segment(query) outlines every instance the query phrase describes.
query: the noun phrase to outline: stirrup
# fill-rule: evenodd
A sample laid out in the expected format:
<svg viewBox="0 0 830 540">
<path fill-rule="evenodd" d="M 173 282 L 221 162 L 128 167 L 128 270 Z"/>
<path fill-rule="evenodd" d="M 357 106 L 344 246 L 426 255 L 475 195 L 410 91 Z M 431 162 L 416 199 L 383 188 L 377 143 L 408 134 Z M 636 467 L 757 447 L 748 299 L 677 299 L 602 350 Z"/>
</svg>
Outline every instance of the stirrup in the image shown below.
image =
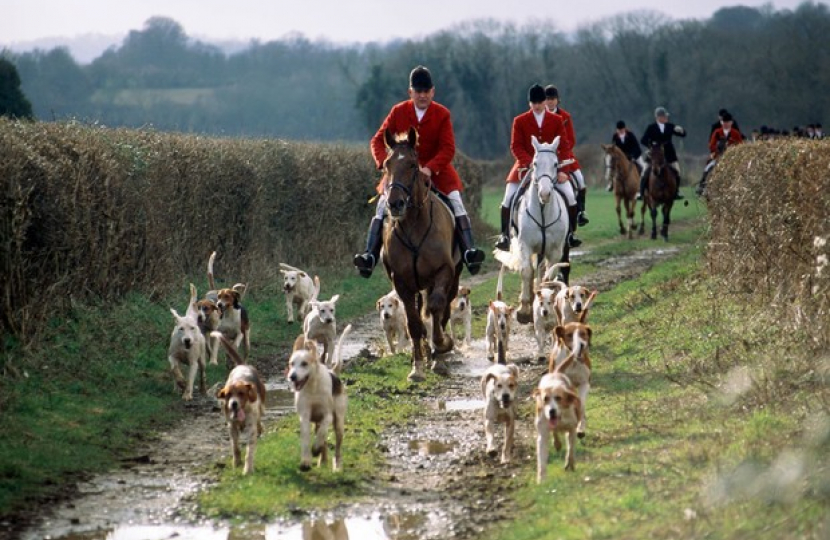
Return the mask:
<svg viewBox="0 0 830 540">
<path fill-rule="evenodd" d="M 589 220 L 587 216 L 585 211 L 582 211 L 578 213 L 577 218 L 577 222 L 578 226 L 582 227 L 588 224 L 589 224 Z"/>
<path fill-rule="evenodd" d="M 358 270 L 361 276 L 368 279 L 372 274 L 374 268 L 376 264 L 375 256 L 369 252 L 355 255 L 353 262 L 354 265 Z"/>
<path fill-rule="evenodd" d="M 471 248 L 464 253 L 463 259 L 466 266 L 471 275 L 475 275 L 479 273 L 481 265 L 485 258 L 485 255 L 483 251 L 476 248 Z"/>
<path fill-rule="evenodd" d="M 643 200 L 643 198 L 644 198 L 642 193 L 637 193 L 636 198 L 636 200 Z"/>
<path fill-rule="evenodd" d="M 583 242 L 579 239 L 575 237 L 573 233 L 569 233 L 567 239 L 569 247 L 572 248 L 579 247 Z"/>
<path fill-rule="evenodd" d="M 606 187 L 606 191 L 610 192 L 613 191 L 613 182 L 608 182 Z"/>
<path fill-rule="evenodd" d="M 508 251 L 510 247 L 510 239 L 507 235 L 501 234 L 498 239 L 495 245 L 496 249 L 504 251 Z"/>
</svg>

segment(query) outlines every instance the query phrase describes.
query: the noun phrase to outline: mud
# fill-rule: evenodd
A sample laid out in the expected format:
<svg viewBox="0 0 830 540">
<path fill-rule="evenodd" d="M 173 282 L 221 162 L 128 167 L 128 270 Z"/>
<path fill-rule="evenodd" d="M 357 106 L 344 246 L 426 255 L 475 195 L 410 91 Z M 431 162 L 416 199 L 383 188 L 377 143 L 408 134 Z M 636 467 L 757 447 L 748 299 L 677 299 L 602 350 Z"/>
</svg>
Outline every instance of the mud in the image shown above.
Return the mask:
<svg viewBox="0 0 830 540">
<path fill-rule="evenodd" d="M 479 379 L 489 365 L 484 339 L 474 340 L 470 347 L 446 355 L 451 372 L 434 395 L 425 398 L 424 415 L 418 419 L 392 428 L 382 435 L 382 444 L 388 455 L 387 466 L 368 501 L 358 505 L 344 505 L 326 515 L 302 514 L 292 521 L 235 525 L 201 519 L 193 501 L 195 493 L 209 486 L 216 471 L 229 462 L 227 433 L 214 400 L 201 396 L 188 405 L 188 418 L 122 462 L 121 468 L 70 487 L 58 501 L 38 508 L 14 521 L 0 524 L 0 537 L 34 539 L 92 540 L 219 539 L 286 539 L 333 538 L 387 539 L 480 538 L 494 523 L 510 519 L 515 509 L 513 493 L 522 483 L 516 478 L 534 467 L 535 456 L 529 395 L 544 367 L 534 364 L 536 349 L 531 326 L 514 323 L 508 359 L 522 367 L 520 414 L 512 463 L 504 465 L 484 453 L 483 402 Z M 642 273 L 659 260 L 674 254 L 676 249 L 650 249 L 602 262 L 598 271 L 580 280 L 580 284 L 602 291 Z M 374 312 L 356 320 L 343 358 L 384 354 L 385 342 Z M 266 423 L 292 411 L 293 402 L 275 359 L 256 359 L 269 381 L 270 403 Z M 491 276 L 467 277 L 463 280 L 474 287 Z M 502 444 L 500 430 L 496 442 Z"/>
</svg>

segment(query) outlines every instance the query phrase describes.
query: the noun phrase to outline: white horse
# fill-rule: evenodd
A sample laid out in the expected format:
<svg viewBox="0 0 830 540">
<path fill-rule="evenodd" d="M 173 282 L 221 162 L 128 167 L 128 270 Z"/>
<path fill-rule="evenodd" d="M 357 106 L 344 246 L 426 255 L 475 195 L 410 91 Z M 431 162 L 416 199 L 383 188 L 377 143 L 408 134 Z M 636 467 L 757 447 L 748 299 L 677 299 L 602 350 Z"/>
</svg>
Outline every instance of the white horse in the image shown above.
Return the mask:
<svg viewBox="0 0 830 540">
<path fill-rule="evenodd" d="M 534 135 L 532 141 L 535 153 L 529 173 L 529 184 L 515 211 L 515 219 L 518 225 L 518 234 L 512 238 L 509 252 L 494 250 L 494 256 L 512 271 L 520 271 L 522 280 L 520 299 L 520 308 L 517 314 L 517 321 L 523 324 L 532 322 L 532 303 L 534 291 L 534 273 L 544 261 L 549 267 L 567 260 L 568 209 L 563 197 L 554 192 L 554 184 L 560 167 L 567 165 L 571 160 L 560 163 L 556 153 L 561 137 L 556 137 L 552 143 L 540 143 Z"/>
</svg>

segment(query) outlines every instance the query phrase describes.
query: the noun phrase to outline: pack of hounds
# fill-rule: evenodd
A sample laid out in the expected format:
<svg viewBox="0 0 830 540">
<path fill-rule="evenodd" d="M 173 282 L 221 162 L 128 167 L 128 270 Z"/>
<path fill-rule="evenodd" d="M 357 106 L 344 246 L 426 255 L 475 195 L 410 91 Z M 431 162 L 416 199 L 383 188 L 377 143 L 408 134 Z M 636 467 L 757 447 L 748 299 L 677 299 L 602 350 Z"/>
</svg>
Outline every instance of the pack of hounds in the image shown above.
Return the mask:
<svg viewBox="0 0 830 540">
<path fill-rule="evenodd" d="M 190 284 L 190 299 L 184 316 L 171 309 L 175 324 L 170 341 L 168 358 L 176 389 L 182 391 L 182 400 L 192 400 L 194 384 L 198 375 L 201 393 L 206 394 L 205 363 L 218 364 L 221 347 L 230 372 L 224 385 L 216 394 L 229 430 L 234 468 L 242 465 L 240 442 L 246 445 L 243 474 L 253 473 L 257 439 L 261 436 L 266 392 L 262 378 L 249 362 L 251 323 L 242 302 L 248 286 L 240 282 L 229 288 L 215 289 L 214 280 L 215 251 L 208 260 L 208 290 L 200 300 L 194 285 Z M 535 414 L 538 483 L 545 478 L 551 437 L 558 452 L 566 442 L 565 470 L 574 470 L 576 439 L 586 436 L 585 408 L 590 388 L 591 364 L 589 351 L 592 331 L 586 320 L 597 293 L 579 285 L 568 285 L 554 278 L 561 264 L 550 267 L 538 284 L 533 303 L 533 329 L 539 362 L 547 362 L 547 370 L 532 392 Z M 335 472 L 342 469 L 341 453 L 347 404 L 346 388 L 339 375 L 343 367 L 341 351 L 352 326 L 348 325 L 337 340 L 336 307 L 339 295 L 320 301 L 320 280 L 295 267 L 280 263 L 288 324 L 302 318 L 302 331 L 295 339 L 285 376 L 294 393 L 296 411 L 300 420 L 301 471 L 309 470 L 315 457 L 319 467 L 328 461 L 328 431 L 333 428 L 335 439 L 332 467 Z M 519 400 L 519 366 L 507 362 L 514 309 L 503 299 L 503 267 L 498 276 L 495 298 L 487 304 L 485 338 L 488 358 L 493 364 L 482 374 L 481 391 L 485 401 L 484 422 L 487 455 L 495 458 L 499 453 L 495 444 L 496 424 L 505 424 L 500 462 L 507 463 L 512 459 Z M 376 301 L 376 310 L 390 353 L 404 352 L 409 346 L 406 318 L 402 303 L 393 290 Z M 451 307 L 449 331 L 453 337 L 459 330 L 461 346 L 469 348 L 472 342 L 472 320 L 471 287 L 461 285 Z M 187 379 L 181 372 L 187 367 Z"/>
</svg>

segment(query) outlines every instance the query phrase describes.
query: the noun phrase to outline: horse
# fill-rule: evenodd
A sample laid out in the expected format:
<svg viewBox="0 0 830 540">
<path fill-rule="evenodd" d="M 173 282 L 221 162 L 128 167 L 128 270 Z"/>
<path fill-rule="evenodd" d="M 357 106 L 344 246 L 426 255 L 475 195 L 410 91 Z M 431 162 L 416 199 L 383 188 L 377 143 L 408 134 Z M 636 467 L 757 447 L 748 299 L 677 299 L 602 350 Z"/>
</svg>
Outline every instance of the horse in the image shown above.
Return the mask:
<svg viewBox="0 0 830 540">
<path fill-rule="evenodd" d="M 621 235 L 627 235 L 629 239 L 634 239 L 636 198 L 639 187 L 640 176 L 635 163 L 628 159 L 621 149 L 616 144 L 602 144 L 601 146 L 605 153 L 606 180 L 613 181 L 616 211 Z M 624 203 L 628 224 L 628 229 L 624 226 L 621 214 L 621 201 Z"/>
<path fill-rule="evenodd" d="M 652 228 L 651 239 L 657 239 L 657 228 L 656 224 L 658 207 L 661 207 L 663 219 L 660 235 L 668 242 L 668 229 L 670 222 L 670 215 L 677 189 L 677 179 L 675 171 L 666 161 L 662 144 L 655 143 L 651 145 L 650 154 L 651 158 L 650 171 L 647 185 L 648 189 L 642 207 L 639 234 L 645 234 L 645 215 L 646 205 L 649 209 L 652 221 Z"/>
<path fill-rule="evenodd" d="M 406 133 L 397 135 L 388 130 L 383 135 L 388 154 L 384 163 L 385 183 L 384 191 L 387 199 L 387 209 L 390 219 L 385 220 L 381 258 L 386 272 L 405 308 L 412 347 L 412 369 L 407 379 L 416 382 L 424 380 L 423 368 L 425 359 L 424 346 L 426 331 L 421 315 L 422 308 L 431 316 L 433 349 L 431 370 L 442 375 L 448 372 L 445 363 L 436 359 L 436 355 L 451 351 L 454 346 L 453 339 L 445 330 L 450 314 L 450 304 L 457 294 L 462 265 L 461 251 L 455 248 L 455 221 L 452 211 L 431 189 L 429 178 L 420 171 L 417 153 L 418 133 L 413 127 Z"/>
<path fill-rule="evenodd" d="M 517 312 L 517 321 L 523 324 L 532 323 L 532 308 L 534 273 L 541 274 L 540 266 L 545 262 L 549 267 L 569 261 L 569 249 L 567 244 L 568 224 L 568 210 L 564 198 L 553 189 L 560 168 L 573 161 L 569 160 L 560 163 L 556 153 L 561 137 L 556 137 L 552 143 L 540 143 L 534 135 L 531 140 L 535 151 L 529 174 L 528 188 L 517 204 L 516 213 L 518 232 L 511 240 L 510 251 L 494 250 L 494 256 L 510 270 L 520 272 L 522 280 L 520 299 L 520 308 Z M 561 272 L 563 281 L 567 284 L 570 267 L 562 265 Z"/>
</svg>

